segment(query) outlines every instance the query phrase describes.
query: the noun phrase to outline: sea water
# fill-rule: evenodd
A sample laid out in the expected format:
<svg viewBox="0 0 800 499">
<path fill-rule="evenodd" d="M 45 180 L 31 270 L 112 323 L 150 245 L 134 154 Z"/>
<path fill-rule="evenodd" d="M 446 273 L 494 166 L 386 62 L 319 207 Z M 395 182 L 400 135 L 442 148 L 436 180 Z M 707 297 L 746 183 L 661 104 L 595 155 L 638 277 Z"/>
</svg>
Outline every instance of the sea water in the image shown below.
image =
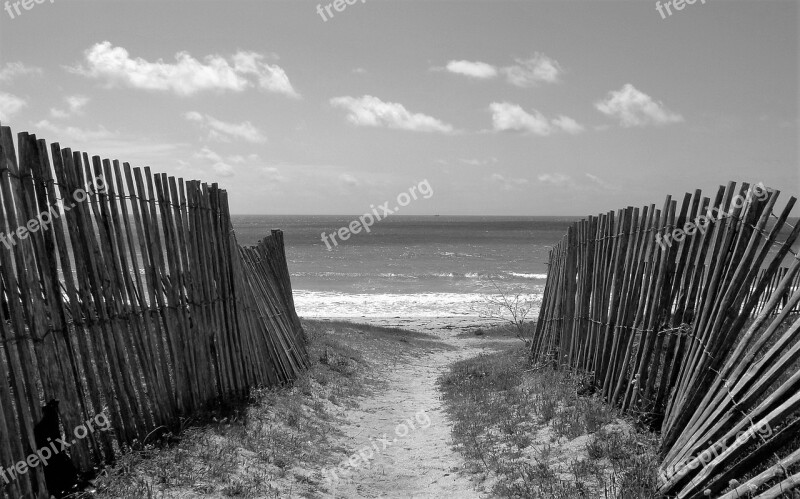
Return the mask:
<svg viewBox="0 0 800 499">
<path fill-rule="evenodd" d="M 451 318 L 478 317 L 487 310 L 486 296 L 502 294 L 521 295 L 534 300 L 541 297 L 548 272 L 547 265 L 549 249 L 561 240 L 574 217 L 463 217 L 441 216 L 394 216 L 376 223 L 369 233 L 354 234 L 329 251 L 320 236 L 347 225 L 355 218 L 344 216 L 281 216 L 235 215 L 232 219 L 239 244 L 254 244 L 274 227 L 283 231 L 296 308 L 301 317 L 358 318 Z"/>
</svg>

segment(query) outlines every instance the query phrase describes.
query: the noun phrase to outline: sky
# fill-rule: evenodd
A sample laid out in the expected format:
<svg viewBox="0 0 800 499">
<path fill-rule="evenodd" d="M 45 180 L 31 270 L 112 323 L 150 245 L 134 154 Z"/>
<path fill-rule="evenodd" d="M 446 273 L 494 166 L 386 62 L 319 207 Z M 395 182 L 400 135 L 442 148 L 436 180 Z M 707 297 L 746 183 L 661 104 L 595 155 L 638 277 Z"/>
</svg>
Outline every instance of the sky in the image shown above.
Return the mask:
<svg viewBox="0 0 800 499">
<path fill-rule="evenodd" d="M 710 194 L 727 181 L 761 183 L 793 195 L 800 194 L 798 48 L 798 0 L 698 0 L 677 10 L 651 0 L 451 1 L 361 0 L 339 1 L 238 1 L 27 0 L 17 4 L 0 0 L 0 121 L 15 132 L 28 131 L 49 142 L 180 177 L 218 183 L 228 191 L 233 214 L 362 214 L 427 180 L 434 195 L 412 201 L 398 213 L 410 215 L 588 215 L 624 207 L 663 203 L 664 197 L 702 188 Z"/>
</svg>

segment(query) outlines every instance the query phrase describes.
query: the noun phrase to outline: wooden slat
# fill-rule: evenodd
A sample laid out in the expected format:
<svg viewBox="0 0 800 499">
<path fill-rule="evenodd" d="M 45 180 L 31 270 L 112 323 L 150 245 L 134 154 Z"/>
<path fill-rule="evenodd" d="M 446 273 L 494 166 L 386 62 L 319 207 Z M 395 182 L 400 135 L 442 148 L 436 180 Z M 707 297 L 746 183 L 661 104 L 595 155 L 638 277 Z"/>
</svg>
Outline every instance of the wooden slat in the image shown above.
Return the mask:
<svg viewBox="0 0 800 499">
<path fill-rule="evenodd" d="M 8 247 L 4 244 L 0 251 L 0 269 L 3 281 L 3 294 L 7 297 L 12 326 L 10 331 L 6 329 L 6 317 L 3 317 L 2 329 L 9 370 L 16 400 L 18 422 L 22 432 L 19 436 L 21 440 L 23 455 L 27 456 L 37 448 L 34 433 L 34 424 L 42 418 L 41 401 L 38 390 L 35 366 L 29 347 L 30 336 L 22 303 L 22 298 L 30 293 L 20 293 L 20 286 L 25 287 L 25 282 L 18 282 L 18 274 L 26 274 L 24 263 L 20 266 L 19 250 L 17 245 L 9 243 Z M 15 151 L 9 127 L 0 126 L 0 159 L 2 166 L 0 173 L 0 191 L 3 197 L 4 217 L 2 225 L 8 236 L 23 224 L 17 215 L 10 179 L 17 172 Z M 46 498 L 45 478 L 42 470 L 37 468 L 33 474 L 19 479 L 24 493 Z"/>
</svg>

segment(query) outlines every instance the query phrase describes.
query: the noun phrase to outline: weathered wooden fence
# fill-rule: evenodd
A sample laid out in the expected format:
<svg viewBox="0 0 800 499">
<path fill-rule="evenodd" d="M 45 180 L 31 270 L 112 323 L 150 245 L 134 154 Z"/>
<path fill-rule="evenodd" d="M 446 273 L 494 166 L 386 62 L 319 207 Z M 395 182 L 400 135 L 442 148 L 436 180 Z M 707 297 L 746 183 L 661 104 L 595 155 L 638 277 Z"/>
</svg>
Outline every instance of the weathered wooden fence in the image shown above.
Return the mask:
<svg viewBox="0 0 800 499">
<path fill-rule="evenodd" d="M 19 466 L 42 447 L 49 446 L 47 428 L 58 428 L 57 407 L 68 444 L 74 429 L 103 412 L 111 423 L 112 431 L 90 433 L 69 445 L 69 457 L 79 472 L 112 460 L 122 446 L 146 439 L 150 432 L 210 403 L 245 397 L 253 386 L 278 384 L 294 378 L 308 364 L 304 335 L 294 308 L 281 231 L 274 231 L 253 248 L 239 247 L 230 221 L 226 191 L 194 180 L 188 182 L 82 153 L 50 144 L 20 132 L 16 149 L 10 128 L 0 126 L 0 295 L 3 305 L 0 315 L 0 471 L 0 487 L 10 497 L 48 498 L 47 485 L 60 477 L 48 476 L 49 466 Z"/>
<path fill-rule="evenodd" d="M 770 298 L 790 270 L 788 267 L 782 267 L 779 271 L 775 273 L 769 283 L 764 289 L 751 313 L 753 317 L 757 316 L 764 308 L 768 303 Z M 788 296 L 794 291 L 800 288 L 800 273 L 797 273 L 787 289 L 789 291 L 784 295 L 788 302 Z M 788 311 L 792 315 L 800 313 L 800 302 Z M 773 310 L 772 314 L 776 315 L 783 310 L 784 303 L 782 302 Z M 759 283 L 767 269 L 761 269 L 758 276 L 755 281 Z M 751 288 L 751 291 L 744 301 L 746 303 L 755 291 L 755 288 Z"/>
<path fill-rule="evenodd" d="M 796 316 L 800 299 L 798 280 L 800 258 L 794 248 L 800 229 L 786 222 L 797 199 L 789 198 L 784 208 L 775 212 L 779 191 L 731 183 L 719 189 L 712 201 L 699 191 L 685 195 L 680 205 L 668 197 L 661 210 L 652 205 L 637 209 L 630 207 L 573 223 L 564 239 L 551 250 L 548 277 L 531 350 L 533 361 L 589 373 L 596 391 L 608 401 L 661 431 L 663 460 L 659 478 L 660 493 L 669 497 L 775 497 L 800 485 L 800 363 L 800 320 Z M 685 225 L 696 220 L 700 226 Z"/>
</svg>

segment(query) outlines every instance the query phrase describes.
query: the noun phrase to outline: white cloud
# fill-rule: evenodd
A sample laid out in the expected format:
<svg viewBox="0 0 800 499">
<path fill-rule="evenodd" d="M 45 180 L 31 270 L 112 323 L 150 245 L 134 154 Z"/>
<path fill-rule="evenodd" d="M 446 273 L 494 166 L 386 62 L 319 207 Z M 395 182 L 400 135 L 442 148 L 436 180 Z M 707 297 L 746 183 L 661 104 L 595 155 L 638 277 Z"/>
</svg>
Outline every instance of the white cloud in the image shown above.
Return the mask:
<svg viewBox="0 0 800 499">
<path fill-rule="evenodd" d="M 237 155 L 231 156 L 227 159 L 232 163 L 241 164 L 248 162 L 256 162 L 260 157 L 256 154 L 251 154 L 246 157 L 241 155 Z"/>
<path fill-rule="evenodd" d="M 650 96 L 636 89 L 632 84 L 627 83 L 619 91 L 611 91 L 606 99 L 596 103 L 595 107 L 604 114 L 618 119 L 623 127 L 645 126 L 649 124 L 661 125 L 685 121 L 682 116 L 667 109 L 662 102 L 653 100 Z"/>
<path fill-rule="evenodd" d="M 604 189 L 613 190 L 617 189 L 617 187 L 603 180 L 599 177 L 595 175 L 589 173 L 585 173 L 585 176 L 591 180 L 595 184 L 600 187 Z"/>
<path fill-rule="evenodd" d="M 341 173 L 339 177 L 340 182 L 348 186 L 357 186 L 361 183 L 357 178 L 350 174 L 346 173 Z"/>
<path fill-rule="evenodd" d="M 585 128 L 573 119 L 566 116 L 560 115 L 555 119 L 551 121 L 553 125 L 568 133 L 575 134 L 581 133 Z"/>
<path fill-rule="evenodd" d="M 492 113 L 493 127 L 494 131 L 513 131 L 530 133 L 541 136 L 547 136 L 554 132 L 561 130 L 573 134 L 577 134 L 584 130 L 584 127 L 571 118 L 561 115 L 557 119 L 550 120 L 543 114 L 535 109 L 528 112 L 518 105 L 506 102 L 499 103 L 495 102 L 491 104 L 489 108 Z"/>
<path fill-rule="evenodd" d="M 27 105 L 26 101 L 12 94 L 0 91 L 0 120 L 5 121 L 9 119 Z"/>
<path fill-rule="evenodd" d="M 208 55 L 201 61 L 194 58 L 187 52 L 176 53 L 174 63 L 165 62 L 161 59 L 151 62 L 141 58 L 131 58 L 127 50 L 121 47 L 116 47 L 107 41 L 96 44 L 84 52 L 86 67 L 79 65 L 68 69 L 72 72 L 103 81 L 111 86 L 120 84 L 139 89 L 173 92 L 180 96 L 190 96 L 203 91 L 225 91 L 240 92 L 255 86 L 267 91 L 297 98 L 299 94 L 294 90 L 284 70 L 278 66 L 263 62 L 264 56 L 254 52 L 239 51 L 228 60 L 220 55 Z"/>
<path fill-rule="evenodd" d="M 411 113 L 402 105 L 398 103 L 384 102 L 373 96 L 366 95 L 359 98 L 347 96 L 334 98 L 330 100 L 331 105 L 348 110 L 347 119 L 350 123 L 358 126 L 387 127 L 397 129 L 426 132 L 452 133 L 455 129 L 450 125 L 430 116 L 419 113 Z"/>
<path fill-rule="evenodd" d="M 224 162 L 217 162 L 212 165 L 212 169 L 221 177 L 233 177 L 235 174 L 233 166 Z"/>
<path fill-rule="evenodd" d="M 207 160 L 213 162 L 217 162 L 222 161 L 222 157 L 217 153 L 207 147 L 203 147 L 198 151 L 194 153 L 194 157 L 200 159 Z"/>
<path fill-rule="evenodd" d="M 496 157 L 492 157 L 487 159 L 467 158 L 462 158 L 458 160 L 462 163 L 471 166 L 480 166 L 487 165 L 491 163 L 497 163 L 498 159 Z"/>
<path fill-rule="evenodd" d="M 264 56 L 254 52 L 243 52 L 241 51 L 233 56 L 236 71 L 245 74 L 255 75 L 258 79 L 259 87 L 264 90 L 275 93 L 283 94 L 290 97 L 299 98 L 300 96 L 292 86 L 286 73 L 281 67 L 263 62 Z"/>
<path fill-rule="evenodd" d="M 225 157 L 208 147 L 203 147 L 194 153 L 193 157 L 211 165 L 211 169 L 218 175 L 222 177 L 233 177 L 235 174 L 235 168 L 232 164 L 243 164 L 247 162 L 247 158 L 240 155 L 236 155 Z"/>
<path fill-rule="evenodd" d="M 496 77 L 498 73 L 497 69 L 493 65 L 478 61 L 473 62 L 464 60 L 455 60 L 448 62 L 446 67 L 447 71 L 479 79 L 490 79 Z"/>
<path fill-rule="evenodd" d="M 455 60 L 449 61 L 445 68 L 437 67 L 432 69 L 437 70 L 445 69 L 450 72 L 478 79 L 492 79 L 503 73 L 510 84 L 524 88 L 533 87 L 541 83 L 558 83 L 563 70 L 558 62 L 542 53 L 536 52 L 530 59 L 515 59 L 515 64 L 499 68 L 491 64 L 479 61 Z"/>
<path fill-rule="evenodd" d="M 87 96 L 75 95 L 73 96 L 69 96 L 64 99 L 67 104 L 67 110 L 64 110 L 56 108 L 51 108 L 50 111 L 51 116 L 55 118 L 62 119 L 70 116 L 71 115 L 83 115 L 83 109 L 90 100 Z"/>
<path fill-rule="evenodd" d="M 508 191 L 513 190 L 518 187 L 524 185 L 528 183 L 528 179 L 522 178 L 518 178 L 506 177 L 498 173 L 493 173 L 490 177 L 491 181 L 499 185 L 503 190 Z"/>
<path fill-rule="evenodd" d="M 66 98 L 66 99 L 70 112 L 75 113 L 79 113 L 86 104 L 91 100 L 87 97 L 79 95 L 74 95 Z"/>
<path fill-rule="evenodd" d="M 543 114 L 535 110 L 531 114 L 523 110 L 520 106 L 506 102 L 501 103 L 493 103 L 489 106 L 492 113 L 493 127 L 495 131 L 526 131 L 538 135 L 545 136 L 550 134 L 552 129 L 548 121 Z"/>
<path fill-rule="evenodd" d="M 573 179 L 571 176 L 560 173 L 546 173 L 536 176 L 539 182 L 553 188 L 562 188 L 577 191 L 592 191 L 596 192 L 600 190 L 613 191 L 619 188 L 603 180 L 598 176 L 588 173 L 584 173 L 585 178 L 589 181 L 580 181 L 580 179 Z"/>
<path fill-rule="evenodd" d="M 276 167 L 272 166 L 266 166 L 261 168 L 261 172 L 267 179 L 267 180 L 275 183 L 279 183 L 286 182 L 287 178 L 281 174 L 280 169 Z"/>
<path fill-rule="evenodd" d="M 119 137 L 119 133 L 110 131 L 102 126 L 95 130 L 90 130 L 72 126 L 60 127 L 46 120 L 42 120 L 34 125 L 35 127 L 52 132 L 57 136 L 53 141 L 71 140 L 82 143 L 103 140 L 114 139 Z"/>
<path fill-rule="evenodd" d="M 246 121 L 238 124 L 225 122 L 208 115 L 204 115 L 195 111 L 190 111 L 184 115 L 187 120 L 197 123 L 204 128 L 209 129 L 209 137 L 216 140 L 224 142 L 229 142 L 231 138 L 241 139 L 253 143 L 263 143 L 267 140 L 261 131 L 250 122 Z"/>
<path fill-rule="evenodd" d="M 571 177 L 560 173 L 555 173 L 553 174 L 547 173 L 543 174 L 537 176 L 539 182 L 547 184 L 554 186 L 568 186 L 573 184 Z"/>
<path fill-rule="evenodd" d="M 536 52 L 532 58 L 525 60 L 519 59 L 515 59 L 516 65 L 505 67 L 501 69 L 505 74 L 509 83 L 519 87 L 532 87 L 542 82 L 549 83 L 554 83 L 558 82 L 563 71 L 558 62 L 551 58 L 543 54 Z"/>
<path fill-rule="evenodd" d="M 0 81 L 9 82 L 17 77 L 32 74 L 41 74 L 42 72 L 41 68 L 29 66 L 27 66 L 21 62 L 9 62 L 0 68 Z"/>
<path fill-rule="evenodd" d="M 222 177 L 231 177 L 235 176 L 237 167 L 245 166 L 250 170 L 257 168 L 261 171 L 266 171 L 270 169 L 258 166 L 259 157 L 255 154 L 250 154 L 246 156 L 239 154 L 224 156 L 213 150 L 208 147 L 203 147 L 199 150 L 194 152 L 193 157 L 209 166 L 214 173 Z M 276 176 L 273 180 L 277 179 L 280 176 Z"/>
</svg>

